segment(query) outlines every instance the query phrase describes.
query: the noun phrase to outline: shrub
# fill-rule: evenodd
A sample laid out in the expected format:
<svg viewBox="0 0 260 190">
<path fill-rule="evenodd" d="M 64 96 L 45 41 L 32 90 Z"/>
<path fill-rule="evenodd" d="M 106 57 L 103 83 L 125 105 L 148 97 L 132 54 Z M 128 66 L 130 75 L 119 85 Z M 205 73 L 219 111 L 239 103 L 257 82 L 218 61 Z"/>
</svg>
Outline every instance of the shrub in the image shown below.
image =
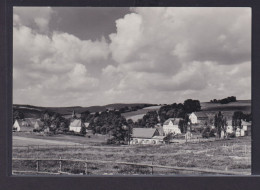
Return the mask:
<svg viewBox="0 0 260 190">
<path fill-rule="evenodd" d="M 228 138 L 235 138 L 235 132 L 230 133 L 228 134 Z"/>
</svg>

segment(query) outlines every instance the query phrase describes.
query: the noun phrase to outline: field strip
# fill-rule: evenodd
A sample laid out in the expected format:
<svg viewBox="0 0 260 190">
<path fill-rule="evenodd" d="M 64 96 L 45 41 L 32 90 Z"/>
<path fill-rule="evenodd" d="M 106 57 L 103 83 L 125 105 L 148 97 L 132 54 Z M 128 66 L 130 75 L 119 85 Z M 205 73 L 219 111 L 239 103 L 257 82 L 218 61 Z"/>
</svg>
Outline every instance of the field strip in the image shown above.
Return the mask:
<svg viewBox="0 0 260 190">
<path fill-rule="evenodd" d="M 14 158 L 11 160 L 22 161 L 62 161 L 79 162 L 97 164 L 115 164 L 124 165 L 141 166 L 155 168 L 160 168 L 177 170 L 182 171 L 189 171 L 196 172 L 211 173 L 229 175 L 250 175 L 250 172 L 241 172 L 231 171 L 219 170 L 211 169 L 188 167 L 169 166 L 161 165 L 146 164 L 142 163 L 123 162 L 108 161 L 92 160 L 71 159 L 47 159 L 41 158 L 43 159 L 33 158 Z"/>
<path fill-rule="evenodd" d="M 82 145 L 79 143 L 75 143 L 63 141 L 53 140 L 49 140 L 45 139 L 47 140 L 42 139 L 30 138 L 25 137 L 13 136 L 13 141 L 23 141 L 23 143 L 25 143 L 29 145 L 33 144 L 34 145 L 44 145 L 42 144 L 47 145 Z M 15 142 L 14 144 L 16 144 Z M 20 144 L 19 142 L 18 144 Z"/>
</svg>

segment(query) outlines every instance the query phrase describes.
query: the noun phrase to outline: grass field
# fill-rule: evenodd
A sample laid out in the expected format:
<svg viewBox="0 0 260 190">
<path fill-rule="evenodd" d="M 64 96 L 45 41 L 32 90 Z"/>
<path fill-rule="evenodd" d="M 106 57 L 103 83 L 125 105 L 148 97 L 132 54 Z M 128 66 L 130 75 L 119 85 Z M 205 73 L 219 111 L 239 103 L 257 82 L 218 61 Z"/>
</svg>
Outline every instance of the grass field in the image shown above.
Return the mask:
<svg viewBox="0 0 260 190">
<path fill-rule="evenodd" d="M 143 118 L 143 117 L 147 112 L 152 111 L 157 111 L 159 110 L 161 106 L 152 106 L 148 107 L 145 107 L 147 108 L 140 109 L 136 111 L 129 112 L 123 113 L 121 114 L 127 119 L 132 119 L 133 121 L 137 121 L 139 119 Z"/>
<path fill-rule="evenodd" d="M 117 161 L 141 163 L 183 167 L 211 169 L 244 172 L 250 172 L 251 168 L 251 137 L 243 137 L 230 140 L 209 142 L 201 143 L 196 143 L 160 145 L 105 146 L 57 146 L 49 147 L 51 146 L 30 147 L 30 149 L 24 148 L 13 148 L 13 157 L 18 158 L 58 158 L 62 157 L 64 159 L 84 159 L 116 162 Z M 150 174 L 150 168 L 130 166 L 122 166 L 114 164 L 88 164 L 88 175 L 101 175 L 106 173 L 113 174 Z M 31 161 L 13 161 L 13 170 L 35 170 L 35 164 Z M 84 164 L 76 163 L 67 163 L 65 162 L 63 166 L 63 170 L 72 173 L 80 173 L 84 171 Z M 54 172 L 58 170 L 59 164 L 54 161 L 48 161 L 41 163 L 41 171 L 50 171 Z M 195 174 L 191 173 L 162 169 L 155 169 L 153 174 Z M 62 145 L 63 136 L 60 140 L 61 144 Z M 54 140 L 57 141 L 57 136 Z"/>
</svg>

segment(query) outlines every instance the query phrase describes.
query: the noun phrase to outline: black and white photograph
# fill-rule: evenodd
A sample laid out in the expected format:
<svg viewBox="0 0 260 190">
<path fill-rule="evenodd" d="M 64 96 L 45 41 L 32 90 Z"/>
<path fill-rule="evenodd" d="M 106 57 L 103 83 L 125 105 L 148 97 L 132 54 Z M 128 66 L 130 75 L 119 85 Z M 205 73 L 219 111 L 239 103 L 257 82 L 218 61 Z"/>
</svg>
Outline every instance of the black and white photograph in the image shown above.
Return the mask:
<svg viewBox="0 0 260 190">
<path fill-rule="evenodd" d="M 248 7 L 25 7 L 13 7 L 13 109 L 12 142 L 12 176 L 46 176 L 51 175 L 74 176 L 128 176 L 159 176 L 251 175 L 252 112 L 251 105 L 252 78 L 251 73 L 251 37 L 252 10 Z"/>
</svg>

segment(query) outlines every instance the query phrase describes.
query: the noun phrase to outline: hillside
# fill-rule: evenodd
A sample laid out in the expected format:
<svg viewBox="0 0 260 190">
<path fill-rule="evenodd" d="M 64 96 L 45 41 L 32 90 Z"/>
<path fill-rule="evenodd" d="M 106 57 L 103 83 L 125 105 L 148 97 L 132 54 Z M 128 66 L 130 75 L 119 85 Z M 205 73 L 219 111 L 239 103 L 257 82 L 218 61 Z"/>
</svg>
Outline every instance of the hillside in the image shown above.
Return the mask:
<svg viewBox="0 0 260 190">
<path fill-rule="evenodd" d="M 41 113 L 46 110 L 58 113 L 62 115 L 69 115 L 71 114 L 73 110 L 77 113 L 81 113 L 86 111 L 93 112 L 99 112 L 104 111 L 107 109 L 119 109 L 127 107 L 134 107 L 138 106 L 143 107 L 152 106 L 155 104 L 136 103 L 128 104 L 118 103 L 116 104 L 110 104 L 102 106 L 98 106 L 82 107 L 78 106 L 66 107 L 42 107 L 38 106 L 26 105 L 15 104 L 13 105 L 13 109 L 16 110 L 23 112 L 26 118 L 36 118 L 40 117 Z"/>
</svg>

